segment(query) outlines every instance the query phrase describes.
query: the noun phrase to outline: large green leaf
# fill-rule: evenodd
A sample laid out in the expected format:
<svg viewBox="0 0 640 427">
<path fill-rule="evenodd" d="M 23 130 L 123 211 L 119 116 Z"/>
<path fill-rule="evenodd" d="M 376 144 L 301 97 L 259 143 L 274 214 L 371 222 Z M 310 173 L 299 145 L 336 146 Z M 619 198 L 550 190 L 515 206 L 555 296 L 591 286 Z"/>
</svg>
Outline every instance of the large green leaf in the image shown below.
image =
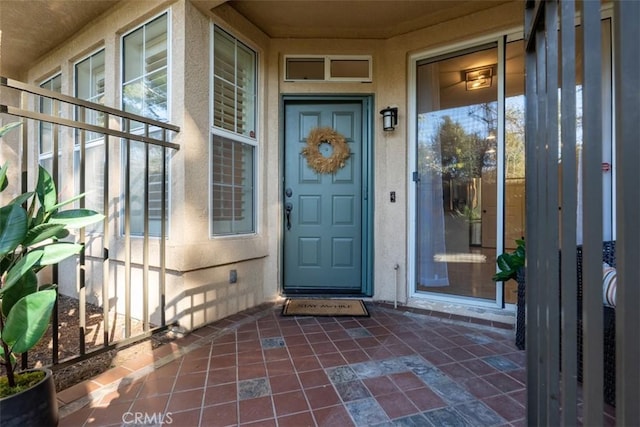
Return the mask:
<svg viewBox="0 0 640 427">
<path fill-rule="evenodd" d="M 46 214 L 43 208 L 38 208 L 38 209 L 34 216 L 35 209 L 32 208 L 36 204 L 35 201 L 31 204 L 31 209 L 29 213 L 30 222 L 30 226 L 32 227 L 38 224 L 41 224 L 46 222 L 45 220 Z"/>
<path fill-rule="evenodd" d="M 0 257 L 1 257 L 17 248 L 26 236 L 28 224 L 28 219 L 25 210 L 19 205 L 10 204 L 10 205 L 0 208 Z"/>
<path fill-rule="evenodd" d="M 26 274 L 35 266 L 39 264 L 38 263 L 44 255 L 44 249 L 38 249 L 29 252 L 24 256 L 22 256 L 16 264 L 10 268 L 5 279 L 4 286 L 0 290 L 0 295 L 9 290 L 13 286 Z"/>
<path fill-rule="evenodd" d="M 100 221 L 105 217 L 93 210 L 87 209 L 71 209 L 57 212 L 52 216 L 49 223 L 63 224 L 68 227 L 73 228 L 80 228 Z"/>
<path fill-rule="evenodd" d="M 20 278 L 16 284 L 2 294 L 2 313 L 9 313 L 11 309 L 15 304 L 19 300 L 25 296 L 33 293 L 38 290 L 38 281 L 37 276 L 33 270 L 29 270 Z"/>
<path fill-rule="evenodd" d="M 526 258 L 525 241 L 521 239 L 520 240 L 516 240 L 517 246 L 515 251 L 511 253 L 504 253 L 498 256 L 496 261 L 499 271 L 491 278 L 495 281 L 506 281 L 512 279 L 517 280 L 517 273 L 519 269 L 525 266 Z"/>
<path fill-rule="evenodd" d="M 26 192 L 14 198 L 10 203 L 10 204 L 21 205 L 26 202 L 27 202 L 29 198 L 33 196 L 36 193 L 32 192 Z"/>
<path fill-rule="evenodd" d="M 518 257 L 514 254 L 513 254 L 506 253 L 501 255 L 502 258 L 507 265 L 509 270 L 516 270 L 519 266 L 523 265 L 522 262 L 519 257 Z M 502 266 L 501 262 L 499 265 Z"/>
<path fill-rule="evenodd" d="M 85 195 L 84 193 L 75 196 L 62 202 L 60 202 L 53 206 L 52 209 L 54 210 L 74 202 L 81 199 L 86 196 Z"/>
<path fill-rule="evenodd" d="M 22 125 L 22 122 L 11 122 L 0 127 L 0 137 L 2 137 L 11 130 L 17 127 Z"/>
<path fill-rule="evenodd" d="M 8 163 L 5 163 L 0 169 L 0 192 L 4 190 L 8 185 L 8 181 L 6 177 L 8 169 Z"/>
<path fill-rule="evenodd" d="M 50 212 L 57 203 L 57 197 L 55 184 L 51 176 L 47 170 L 41 166 L 39 166 L 38 181 L 36 187 L 36 192 L 41 205 L 46 213 Z"/>
<path fill-rule="evenodd" d="M 505 271 L 509 271 L 513 270 L 513 263 L 511 255 L 507 253 L 505 253 L 498 256 L 497 260 L 497 264 L 500 270 Z"/>
<path fill-rule="evenodd" d="M 515 275 L 512 272 L 508 271 L 503 271 L 496 273 L 492 278 L 493 281 L 507 281 L 511 279 L 515 279 Z"/>
<path fill-rule="evenodd" d="M 45 223 L 33 227 L 28 231 L 23 244 L 27 247 L 44 241 L 54 237 L 61 238 L 62 234 L 61 233 L 64 229 L 64 224 L 59 224 Z"/>
<path fill-rule="evenodd" d="M 39 263 L 42 266 L 55 264 L 63 260 L 79 253 L 83 249 L 83 245 L 67 242 L 56 242 L 56 243 L 41 247 L 44 252 L 44 254 Z"/>
<path fill-rule="evenodd" d="M 2 339 L 11 347 L 13 352 L 18 353 L 23 353 L 29 350 L 38 343 L 44 334 L 49 324 L 49 321 L 56 298 L 56 290 L 45 290 L 28 295 L 19 300 L 13 307 L 7 316 L 4 329 L 2 332 Z"/>
</svg>

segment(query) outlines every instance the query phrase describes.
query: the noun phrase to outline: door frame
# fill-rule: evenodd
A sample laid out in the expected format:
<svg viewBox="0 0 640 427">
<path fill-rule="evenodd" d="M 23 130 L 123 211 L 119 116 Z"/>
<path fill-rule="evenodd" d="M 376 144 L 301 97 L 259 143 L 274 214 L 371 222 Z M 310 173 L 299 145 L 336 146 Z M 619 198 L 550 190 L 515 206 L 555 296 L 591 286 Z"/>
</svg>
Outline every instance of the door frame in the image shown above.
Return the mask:
<svg viewBox="0 0 640 427">
<path fill-rule="evenodd" d="M 408 221 L 407 258 L 408 295 L 413 298 L 426 299 L 451 303 L 471 304 L 475 306 L 515 310 L 515 304 L 505 304 L 504 299 L 504 286 L 502 282 L 496 282 L 496 291 L 494 299 L 485 299 L 468 296 L 421 291 L 417 291 L 416 226 L 416 215 L 417 184 L 413 179 L 413 174 L 417 164 L 417 74 L 416 69 L 418 62 L 427 59 L 437 58 L 441 56 L 480 49 L 482 46 L 495 43 L 498 57 L 498 71 L 497 75 L 498 83 L 497 99 L 498 111 L 497 148 L 498 152 L 497 179 L 497 195 L 496 254 L 504 253 L 504 217 L 504 158 L 505 136 L 504 113 L 505 91 L 505 50 L 508 43 L 522 38 L 518 30 L 506 30 L 471 40 L 452 44 L 436 49 L 416 53 L 410 56 L 408 63 L 409 71 L 409 81 L 407 148 L 409 166 L 407 170 L 408 186 Z"/>
<path fill-rule="evenodd" d="M 362 192 L 362 212 L 361 216 L 362 226 L 362 258 L 361 262 L 362 280 L 360 292 L 335 293 L 336 296 L 348 296 L 371 297 L 373 293 L 373 259 L 374 237 L 373 233 L 374 215 L 374 176 L 373 172 L 374 156 L 374 134 L 373 130 L 374 104 L 373 95 L 304 95 L 290 94 L 281 96 L 280 100 L 279 125 L 279 160 L 278 211 L 280 216 L 278 221 L 279 233 L 279 292 L 282 296 L 301 295 L 296 292 L 284 292 L 284 229 L 283 225 L 284 209 L 284 191 L 285 167 L 284 163 L 285 149 L 285 108 L 287 103 L 294 102 L 305 102 L 309 103 L 318 102 L 347 102 L 360 103 L 362 110 Z M 335 294 L 315 294 L 327 297 Z M 305 293 L 306 296 L 313 296 L 313 293 Z"/>
</svg>

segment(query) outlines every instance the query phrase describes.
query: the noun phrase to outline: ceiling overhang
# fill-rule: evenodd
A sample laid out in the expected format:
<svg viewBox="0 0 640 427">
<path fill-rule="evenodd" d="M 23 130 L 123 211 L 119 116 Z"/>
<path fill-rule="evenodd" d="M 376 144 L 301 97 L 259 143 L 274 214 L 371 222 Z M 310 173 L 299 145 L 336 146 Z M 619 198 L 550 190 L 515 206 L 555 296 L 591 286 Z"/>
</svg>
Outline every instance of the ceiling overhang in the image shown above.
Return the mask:
<svg viewBox="0 0 640 427">
<path fill-rule="evenodd" d="M 230 0 L 220 7 L 231 7 L 271 38 L 365 39 L 386 39 L 415 31 L 499 5 L 514 0 L 352 0 L 348 1 L 316 0 L 264 0 L 260 1 Z"/>
<path fill-rule="evenodd" d="M 242 16 L 270 38 L 367 39 L 386 39 L 467 15 L 514 0 L 357 0 L 341 1 L 307 0 L 187 0 L 203 12 L 231 10 Z M 0 1 L 0 75 L 17 78 L 35 62 L 80 31 L 91 24 L 96 19 L 123 0 L 23 0 L 19 1 Z"/>
<path fill-rule="evenodd" d="M 33 63 L 62 43 L 67 40 L 106 11 L 122 0 L 23 0 L 21 1 L 0 1 L 0 75 L 15 78 L 27 69 Z"/>
</svg>

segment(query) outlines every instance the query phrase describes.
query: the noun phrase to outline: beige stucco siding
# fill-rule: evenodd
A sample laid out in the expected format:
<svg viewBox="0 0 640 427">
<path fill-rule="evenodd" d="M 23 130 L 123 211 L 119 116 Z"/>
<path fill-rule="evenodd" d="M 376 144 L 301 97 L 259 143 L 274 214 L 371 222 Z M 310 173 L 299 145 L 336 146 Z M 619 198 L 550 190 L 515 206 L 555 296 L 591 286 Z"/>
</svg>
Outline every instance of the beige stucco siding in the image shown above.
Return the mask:
<svg viewBox="0 0 640 427">
<path fill-rule="evenodd" d="M 477 38 L 506 33 L 522 25 L 524 13 L 522 3 L 510 3 L 475 14 L 466 16 L 428 28 L 386 40 L 314 39 L 272 39 L 268 62 L 278 64 L 278 76 L 270 75 L 276 71 L 270 69 L 269 82 L 277 82 L 278 94 L 373 94 L 375 107 L 373 120 L 375 125 L 373 146 L 374 158 L 374 253 L 374 299 L 391 301 L 397 298 L 405 302 L 411 285 L 407 283 L 407 205 L 409 194 L 408 177 L 413 168 L 408 163 L 408 149 L 411 145 L 407 138 L 410 119 L 407 115 L 412 82 L 408 81 L 409 75 L 409 57 L 413 54 L 470 42 Z M 369 83 L 337 82 L 284 82 L 284 55 L 313 55 L 371 55 L 373 59 L 373 81 Z M 394 132 L 383 132 L 379 111 L 387 106 L 399 106 L 399 125 Z M 269 121 L 278 119 L 273 113 L 279 106 L 279 97 L 272 96 L 268 100 Z M 280 207 L 276 204 L 272 209 L 274 218 L 281 218 Z M 390 191 L 396 191 L 397 203 L 390 203 Z M 269 133 L 269 138 L 280 138 L 280 134 Z M 274 166 L 277 159 L 275 155 L 268 163 Z M 275 140 L 269 139 L 268 146 L 275 147 Z"/>
<path fill-rule="evenodd" d="M 57 73 L 62 73 L 63 93 L 73 95 L 73 71 L 74 63 L 101 48 L 105 48 L 105 104 L 118 108 L 120 104 L 120 47 L 122 35 L 165 11 L 170 13 L 170 121 L 182 129 L 173 141 L 182 147 L 171 155 L 171 200 L 170 237 L 167 243 L 167 267 L 166 306 L 167 321 L 177 321 L 188 330 L 276 297 L 277 293 L 275 269 L 271 278 L 265 277 L 264 266 L 268 257 L 267 243 L 269 228 L 266 214 L 259 215 L 258 234 L 235 238 L 210 238 L 209 195 L 210 189 L 209 157 L 210 133 L 209 129 L 211 17 L 205 16 L 188 1 L 168 1 L 164 2 L 126 2 L 119 5 L 42 59 L 29 70 L 26 80 L 35 85 Z M 119 297 L 112 299 L 112 305 L 122 312 L 124 299 L 123 282 L 124 241 L 120 236 L 120 226 L 117 215 L 111 222 L 111 278 L 110 293 Z M 140 318 L 142 239 L 132 238 L 132 252 L 132 310 L 134 317 Z M 102 291 L 102 264 L 90 256 L 87 271 L 91 277 L 87 282 L 87 297 L 89 302 L 100 303 Z M 72 133 L 63 130 L 61 168 L 67 180 L 72 178 Z M 151 239 L 150 255 L 151 271 L 150 301 L 153 306 L 158 301 L 156 288 L 159 253 L 158 242 Z M 76 295 L 75 262 L 66 262 L 62 267 L 60 286 L 63 293 Z M 259 176 L 257 212 L 265 212 L 268 200 L 264 193 L 269 184 Z M 112 199 L 117 203 L 120 189 L 118 161 L 113 163 Z M 243 41 L 259 52 L 266 48 L 266 38 L 255 37 Z M 258 176 L 267 170 L 264 159 L 268 150 L 261 146 L 258 150 Z M 121 159 L 119 141 L 115 139 L 111 145 L 111 159 Z M 90 244 L 88 254 L 101 254 L 101 242 L 97 239 Z M 37 161 L 37 146 L 30 146 L 30 164 L 35 168 Z M 229 284 L 230 269 L 237 270 L 238 283 Z M 266 99 L 266 85 L 260 85 L 260 99 Z M 151 309 L 152 322 L 159 322 L 159 313 Z M 225 22 L 218 22 L 228 30 L 237 32 Z M 73 114 L 69 108 L 63 114 L 69 118 Z M 112 212 L 118 212 L 120 205 L 114 205 Z"/>
<path fill-rule="evenodd" d="M 271 39 L 228 6 L 202 12 L 187 0 L 147 2 L 123 2 L 36 63 L 24 78 L 35 85 L 59 70 L 63 75 L 63 91 L 72 95 L 74 62 L 104 46 L 106 55 L 105 104 L 120 107 L 120 36 L 166 10 L 170 11 L 171 58 L 170 79 L 171 122 L 182 129 L 174 141 L 182 147 L 171 157 L 171 211 L 170 238 L 167 243 L 168 290 L 167 320 L 179 320 L 184 327 L 193 328 L 279 296 L 281 281 L 282 155 L 281 103 L 283 94 L 351 94 L 372 95 L 373 102 L 374 205 L 374 232 L 373 287 L 375 300 L 406 300 L 411 285 L 407 283 L 408 223 L 409 175 L 413 168 L 408 162 L 411 142 L 407 140 L 412 120 L 407 113 L 414 85 L 409 79 L 410 55 L 471 41 L 477 37 L 504 32 L 522 25 L 522 2 L 510 3 L 387 40 L 317 39 Z M 210 157 L 210 41 L 213 21 L 259 53 L 256 190 L 257 234 L 247 236 L 211 238 L 209 229 Z M 370 55 L 373 60 L 373 82 L 284 82 L 284 55 Z M 399 107 L 399 124 L 394 132 L 383 132 L 378 111 L 389 105 Z M 112 219 L 112 255 L 121 261 L 124 248 L 117 220 Z M 134 263 L 141 262 L 141 241 L 133 239 Z M 71 273 L 64 289 L 72 295 L 75 291 L 75 282 Z M 230 269 L 238 270 L 238 284 L 228 284 Z M 152 243 L 151 262 L 157 264 L 158 247 Z M 119 184 L 117 180 L 112 184 L 113 200 L 118 200 Z M 119 160 L 119 144 L 113 143 L 111 156 Z M 99 281 L 95 282 L 94 302 L 100 298 Z M 396 191 L 397 203 L 389 202 L 390 191 Z M 36 147 L 32 147 L 31 164 L 36 165 Z M 119 277 L 118 267 L 114 267 L 114 277 Z M 91 268 L 101 274 L 99 265 Z M 68 266 L 69 274 L 75 266 Z"/>
</svg>

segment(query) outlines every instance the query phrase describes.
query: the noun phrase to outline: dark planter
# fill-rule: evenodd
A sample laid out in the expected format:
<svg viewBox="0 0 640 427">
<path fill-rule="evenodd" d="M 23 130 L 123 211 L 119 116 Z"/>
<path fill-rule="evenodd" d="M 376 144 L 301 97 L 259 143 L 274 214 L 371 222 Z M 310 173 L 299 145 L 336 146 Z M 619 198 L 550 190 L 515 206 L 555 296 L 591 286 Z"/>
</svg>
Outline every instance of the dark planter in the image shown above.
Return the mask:
<svg viewBox="0 0 640 427">
<path fill-rule="evenodd" d="M 525 313 L 525 272 L 525 267 L 520 267 L 517 271 L 516 275 L 517 287 L 517 311 L 516 334 L 516 346 L 520 351 L 525 349 L 526 324 Z"/>
<path fill-rule="evenodd" d="M 17 394 L 0 399 L 0 426 L 5 427 L 10 427 L 17 426 L 24 427 L 33 426 L 46 427 L 58 425 L 58 409 L 54 382 L 51 370 L 47 369 L 42 369 L 46 374 L 44 379 L 33 387 Z"/>
</svg>

